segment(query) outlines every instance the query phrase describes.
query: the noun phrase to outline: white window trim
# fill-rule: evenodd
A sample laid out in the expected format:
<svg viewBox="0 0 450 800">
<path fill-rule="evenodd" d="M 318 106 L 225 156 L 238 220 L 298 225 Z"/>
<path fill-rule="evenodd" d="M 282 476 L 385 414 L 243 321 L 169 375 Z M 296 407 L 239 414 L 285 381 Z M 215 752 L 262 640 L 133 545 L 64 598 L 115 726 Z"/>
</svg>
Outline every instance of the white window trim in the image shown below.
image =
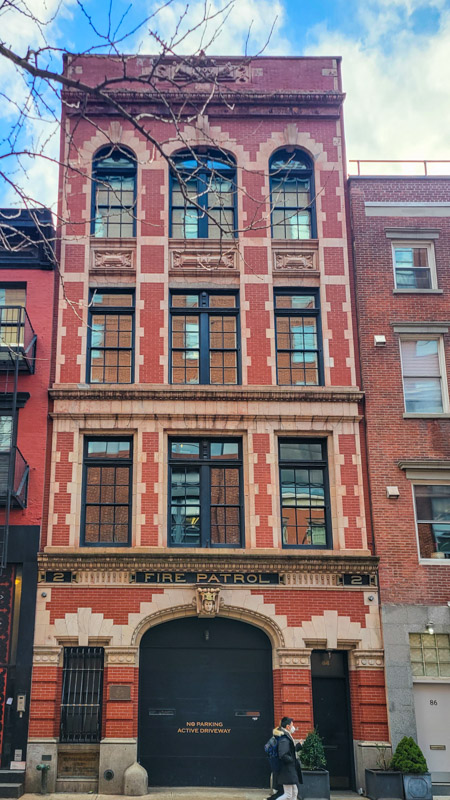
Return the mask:
<svg viewBox="0 0 450 800">
<path fill-rule="evenodd" d="M 416 240 L 412 239 L 408 240 L 399 238 L 391 242 L 392 252 L 392 259 L 394 278 L 394 291 L 397 293 L 417 293 L 421 294 L 425 293 L 434 292 L 438 289 L 435 254 L 434 246 L 434 242 L 429 240 Z M 428 289 L 406 288 L 398 287 L 396 280 L 396 271 L 395 252 L 396 248 L 406 248 L 408 247 L 423 248 L 427 250 L 428 267 L 430 271 L 431 283 L 431 287 Z"/>
<path fill-rule="evenodd" d="M 449 395 L 446 368 L 443 334 L 439 334 L 421 333 L 419 329 L 416 333 L 409 332 L 407 333 L 401 333 L 399 337 L 399 348 L 403 391 L 404 407 L 404 416 L 417 418 L 436 417 L 440 418 L 450 413 L 449 402 Z M 406 397 L 405 393 L 403 363 L 401 342 L 419 340 L 434 340 L 438 342 L 438 353 L 440 377 L 441 381 L 442 412 L 411 412 L 406 410 Z"/>
<path fill-rule="evenodd" d="M 450 559 L 442 558 L 422 558 L 420 550 L 420 545 L 418 527 L 417 513 L 414 492 L 414 485 L 425 485 L 429 486 L 440 485 L 450 485 L 450 468 L 441 479 L 437 479 L 430 476 L 429 478 L 421 477 L 414 478 L 408 469 L 407 476 L 411 482 L 411 492 L 415 524 L 416 542 L 419 564 L 438 566 L 450 566 Z M 423 474 L 423 470 L 421 470 L 421 474 Z"/>
</svg>

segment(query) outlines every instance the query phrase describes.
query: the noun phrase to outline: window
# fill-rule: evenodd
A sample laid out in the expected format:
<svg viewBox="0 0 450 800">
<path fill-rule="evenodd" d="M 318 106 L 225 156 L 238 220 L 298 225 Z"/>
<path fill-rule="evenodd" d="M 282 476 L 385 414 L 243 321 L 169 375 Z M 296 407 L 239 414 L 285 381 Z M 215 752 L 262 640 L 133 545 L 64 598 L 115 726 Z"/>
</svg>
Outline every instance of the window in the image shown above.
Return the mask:
<svg viewBox="0 0 450 800">
<path fill-rule="evenodd" d="M 283 547 L 297 547 L 326 548 L 331 546 L 331 530 L 328 485 L 326 444 L 325 440 L 301 439 L 282 439 L 279 444 L 282 528 L 282 539 Z"/>
<path fill-rule="evenodd" d="M 395 280 L 396 289 L 413 290 L 422 290 L 433 289 L 437 286 L 435 269 L 434 248 L 432 243 L 421 242 L 407 243 L 409 242 L 393 243 L 393 256 Z"/>
<path fill-rule="evenodd" d="M 201 384 L 236 385 L 240 382 L 238 351 L 238 294 L 234 292 L 194 291 L 185 292 L 172 291 L 171 296 L 171 380 L 173 384 Z"/>
<path fill-rule="evenodd" d="M 450 484 L 437 484 L 433 485 L 415 484 L 413 487 L 415 504 L 416 520 L 419 544 L 420 558 L 450 558 Z"/>
<path fill-rule="evenodd" d="M 170 483 L 169 516 L 170 520 L 169 539 L 171 545 L 180 546 L 209 547 L 241 547 L 243 538 L 242 461 L 240 441 L 235 439 L 199 439 L 179 438 L 170 442 Z"/>
<path fill-rule="evenodd" d="M 65 647 L 64 651 L 60 733 L 60 742 L 96 743 L 100 741 L 101 731 L 104 651 L 102 647 Z"/>
<path fill-rule="evenodd" d="M 447 410 L 447 397 L 442 383 L 443 366 L 442 337 L 436 337 L 412 336 L 403 338 L 400 341 L 405 407 L 405 412 L 427 414 L 425 413 L 440 414 Z"/>
<path fill-rule="evenodd" d="M 321 349 L 319 309 L 319 296 L 317 291 L 311 290 L 291 292 L 276 290 L 275 295 L 275 313 L 277 364 L 277 379 L 279 385 L 318 385 L 323 383 Z"/>
<path fill-rule="evenodd" d="M 175 238 L 192 239 L 202 238 L 219 239 L 232 239 L 236 234 L 235 210 L 236 194 L 236 168 L 234 159 L 225 153 L 211 151 L 205 154 L 182 154 L 174 157 L 176 168 L 171 175 L 171 236 Z"/>
<path fill-rule="evenodd" d="M 315 225 L 313 175 L 313 167 L 312 162 L 307 154 L 299 150 L 288 151 L 284 150 L 275 153 L 271 158 L 269 166 L 272 218 L 272 234 L 275 239 L 297 240 L 315 238 Z"/>
<path fill-rule="evenodd" d="M 450 636 L 447 634 L 409 634 L 411 664 L 413 676 L 450 677 Z"/>
<path fill-rule="evenodd" d="M 85 439 L 84 460 L 84 475 L 82 529 L 82 545 L 122 546 L 130 544 L 131 534 L 132 472 L 132 441 L 128 438 L 109 438 L 91 437 Z"/>
<path fill-rule="evenodd" d="M 0 346 L 14 347 L 23 346 L 24 341 L 25 315 L 24 311 L 26 304 L 26 288 L 15 285 L 4 285 L 0 287 Z"/>
<path fill-rule="evenodd" d="M 93 203 L 91 232 L 97 237 L 124 238 L 133 237 L 135 233 L 136 170 L 136 162 L 133 156 L 124 149 L 105 147 L 98 153 L 93 163 Z"/>
<path fill-rule="evenodd" d="M 92 383 L 124 383 L 128 384 L 133 382 L 134 303 L 134 293 L 129 291 L 96 289 L 91 294 L 89 311 L 88 350 L 88 367 L 87 382 Z"/>
</svg>

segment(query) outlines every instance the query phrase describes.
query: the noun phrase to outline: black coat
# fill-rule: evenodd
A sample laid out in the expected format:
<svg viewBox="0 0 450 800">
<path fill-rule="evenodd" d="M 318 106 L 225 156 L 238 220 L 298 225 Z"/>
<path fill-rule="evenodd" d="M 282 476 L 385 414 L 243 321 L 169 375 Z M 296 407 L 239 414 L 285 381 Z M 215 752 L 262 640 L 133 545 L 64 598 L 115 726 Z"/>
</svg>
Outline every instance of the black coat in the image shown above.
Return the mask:
<svg viewBox="0 0 450 800">
<path fill-rule="evenodd" d="M 276 776 L 278 784 L 288 785 L 299 784 L 303 782 L 300 764 L 296 756 L 296 747 L 291 737 L 284 733 L 278 740 L 278 755 L 280 762 L 280 768 Z"/>
</svg>

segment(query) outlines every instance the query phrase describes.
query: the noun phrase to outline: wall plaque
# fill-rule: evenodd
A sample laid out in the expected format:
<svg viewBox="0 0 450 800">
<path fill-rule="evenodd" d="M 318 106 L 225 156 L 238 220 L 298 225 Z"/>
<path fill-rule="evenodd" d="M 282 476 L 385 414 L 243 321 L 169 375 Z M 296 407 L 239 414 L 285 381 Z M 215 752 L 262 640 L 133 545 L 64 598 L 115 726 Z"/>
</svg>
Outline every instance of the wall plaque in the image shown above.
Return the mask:
<svg viewBox="0 0 450 800">
<path fill-rule="evenodd" d="M 71 583 L 77 581 L 77 573 L 70 571 L 46 571 L 39 573 L 39 582 L 56 583 Z"/>
<path fill-rule="evenodd" d="M 130 573 L 130 582 L 138 583 L 178 585 L 186 584 L 229 585 L 275 585 L 281 582 L 279 574 L 273 573 L 251 573 L 223 572 L 140 572 Z"/>
<path fill-rule="evenodd" d="M 340 576 L 342 580 L 340 581 L 341 585 L 345 586 L 366 587 L 376 587 L 377 585 L 376 575 L 362 574 L 345 574 Z"/>
<path fill-rule="evenodd" d="M 116 701 L 131 701 L 131 689 L 130 685 L 115 685 L 113 684 L 109 686 L 109 700 Z"/>
</svg>

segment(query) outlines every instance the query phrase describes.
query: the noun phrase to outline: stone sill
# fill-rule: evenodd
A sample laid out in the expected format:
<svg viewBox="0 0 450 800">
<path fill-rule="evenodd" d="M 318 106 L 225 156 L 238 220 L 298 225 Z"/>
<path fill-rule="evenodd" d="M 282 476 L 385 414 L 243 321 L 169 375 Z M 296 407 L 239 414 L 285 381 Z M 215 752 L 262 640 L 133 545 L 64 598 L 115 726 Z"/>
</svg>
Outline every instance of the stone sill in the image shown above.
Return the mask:
<svg viewBox="0 0 450 800">
<path fill-rule="evenodd" d="M 424 566 L 428 566 L 445 565 L 450 566 L 450 559 L 432 558 L 428 558 L 430 559 L 419 559 L 419 564 Z"/>
<path fill-rule="evenodd" d="M 450 419 L 450 413 L 447 412 L 438 414 L 428 413 L 408 413 L 404 412 L 402 417 L 405 419 Z"/>
<path fill-rule="evenodd" d="M 429 683 L 434 684 L 439 683 L 450 684 L 450 677 L 444 676 L 440 677 L 436 676 L 413 676 L 413 683 Z"/>
<path fill-rule="evenodd" d="M 393 294 L 421 294 L 419 295 L 428 294 L 434 295 L 437 294 L 443 294 L 443 289 L 401 289 L 397 288 L 393 290 Z"/>
</svg>

